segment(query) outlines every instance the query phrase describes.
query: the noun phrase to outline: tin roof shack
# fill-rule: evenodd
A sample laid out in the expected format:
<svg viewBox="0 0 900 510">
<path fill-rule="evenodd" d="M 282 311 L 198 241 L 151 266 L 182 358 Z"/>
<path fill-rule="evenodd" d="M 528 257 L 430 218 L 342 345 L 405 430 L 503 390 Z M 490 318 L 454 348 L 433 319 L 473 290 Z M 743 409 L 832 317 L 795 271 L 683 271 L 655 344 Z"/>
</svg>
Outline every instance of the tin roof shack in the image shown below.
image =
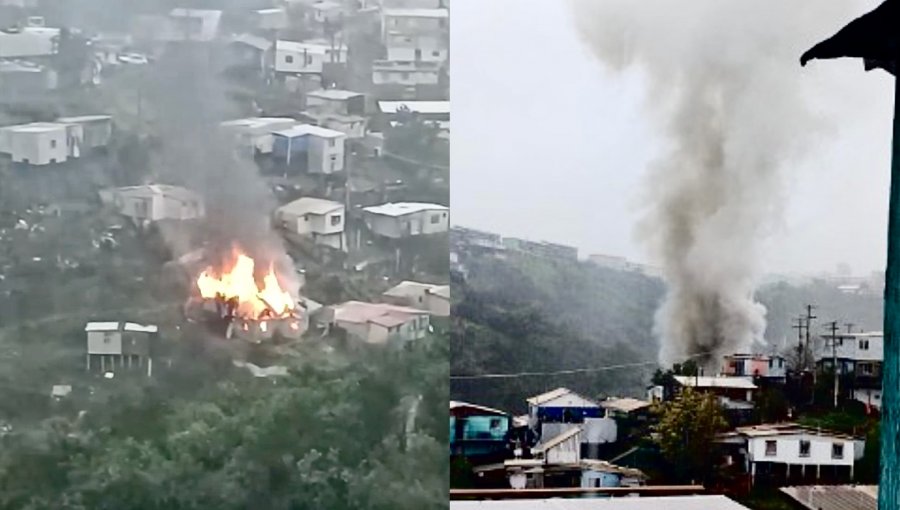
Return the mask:
<svg viewBox="0 0 900 510">
<path fill-rule="evenodd" d="M 391 203 L 364 208 L 364 221 L 370 231 L 379 236 L 394 239 L 398 239 L 424 235 L 443 233 L 447 232 L 449 227 L 449 208 L 438 204 L 404 202 L 400 203 Z"/>
<path fill-rule="evenodd" d="M 718 376 L 714 377 L 706 376 L 674 376 L 676 391 L 689 387 L 701 392 L 711 394 L 716 396 L 720 404 L 724 407 L 726 416 L 733 426 L 746 424 L 751 421 L 754 408 L 754 396 L 758 390 L 758 386 L 748 377 Z"/>
<path fill-rule="evenodd" d="M 328 200 L 310 197 L 303 197 L 278 208 L 275 213 L 275 220 L 277 224 L 292 234 L 311 238 L 314 243 L 330 247 L 342 251 L 346 250 L 345 229 L 345 208 L 343 204 Z"/>
<path fill-rule="evenodd" d="M 39 122 L 29 124 L 0 128 L 0 152 L 8 154 L 14 163 L 20 163 L 33 166 L 41 166 L 65 162 L 70 156 L 69 146 L 70 142 L 77 151 L 77 145 L 73 138 L 77 135 L 72 128 L 64 124 L 58 123 Z"/>
<path fill-rule="evenodd" d="M 82 152 L 106 149 L 112 136 L 112 117 L 108 115 L 84 115 L 82 116 L 76 116 L 59 118 L 57 122 L 68 124 L 81 126 L 81 148 Z"/>
<path fill-rule="evenodd" d="M 494 462 L 500 462 L 512 456 L 509 434 L 513 426 L 511 415 L 501 410 L 469 403 L 456 401 L 450 401 L 449 407 L 450 413 L 450 457 L 462 457 L 467 459 L 474 465 L 488 464 Z"/>
<path fill-rule="evenodd" d="M 289 21 L 286 10 L 282 8 L 267 8 L 252 11 L 250 15 L 250 22 L 256 30 L 267 31 L 274 31 L 286 29 L 289 25 Z"/>
<path fill-rule="evenodd" d="M 59 41 L 61 30 L 57 28 L 27 26 L 23 27 L 0 29 L 0 58 L 46 57 L 56 54 L 59 49 Z"/>
<path fill-rule="evenodd" d="M 308 111 L 324 113 L 332 113 L 344 115 L 366 115 L 366 98 L 365 94 L 346 90 L 334 89 L 323 89 L 307 93 L 306 98 L 306 106 Z"/>
<path fill-rule="evenodd" d="M 9 103 L 28 100 L 37 97 L 48 91 L 56 89 L 58 81 L 56 72 L 48 67 L 27 61 L 15 60 L 17 61 L 0 61 L 0 102 Z"/>
<path fill-rule="evenodd" d="M 156 340 L 158 333 L 158 328 L 154 325 L 144 325 L 128 322 L 88 322 L 85 328 L 87 340 L 86 366 L 87 371 L 98 368 L 103 372 L 114 371 L 117 367 L 124 370 L 146 367 L 148 377 L 152 376 L 152 359 L 153 344 Z"/>
<path fill-rule="evenodd" d="M 220 123 L 220 128 L 226 136 L 233 140 L 239 153 L 255 157 L 259 155 L 271 154 L 273 150 L 274 137 L 273 132 L 292 128 L 298 124 L 297 120 L 286 117 L 250 117 L 246 118 L 231 120 Z"/>
<path fill-rule="evenodd" d="M 205 213 L 204 203 L 201 197 L 192 191 L 178 186 L 155 184 L 100 190 L 101 201 L 117 208 L 121 214 L 132 219 L 138 225 L 145 226 L 151 223 L 163 220 L 190 220 L 203 217 Z"/>
<path fill-rule="evenodd" d="M 780 492 L 791 498 L 796 504 L 798 509 L 815 510 L 877 510 L 878 485 L 804 485 L 780 488 Z"/>
<path fill-rule="evenodd" d="M 347 65 L 347 47 L 343 45 L 332 47 L 331 43 L 315 41 L 300 42 L 283 40 L 278 39 L 275 43 L 274 50 L 274 71 L 278 73 L 301 74 L 323 74 L 328 66 L 341 65 Z"/>
<path fill-rule="evenodd" d="M 580 435 L 583 451 L 578 454 L 588 458 L 598 458 L 604 444 L 614 443 L 617 439 L 617 423 L 612 419 L 607 417 L 604 409 L 595 401 L 578 394 L 566 388 L 559 388 L 527 399 L 529 410 L 529 424 L 539 437 L 538 447 L 548 440 L 576 427 L 584 433 Z"/>
<path fill-rule="evenodd" d="M 346 135 L 342 132 L 307 124 L 303 124 L 290 128 L 273 132 L 273 156 L 277 162 L 288 168 L 312 174 L 328 175 L 344 170 L 345 148 Z"/>
<path fill-rule="evenodd" d="M 539 488 L 588 488 L 638 486 L 646 478 L 641 471 L 617 466 L 604 461 L 583 458 L 581 454 L 582 434 L 582 427 L 575 426 L 548 440 L 532 450 L 534 459 L 513 459 L 504 461 L 504 466 L 508 474 L 510 486 L 514 489 Z"/>
<path fill-rule="evenodd" d="M 450 285 L 440 285 L 410 281 L 404 281 L 384 292 L 382 296 L 385 301 L 397 305 L 410 307 L 427 311 L 435 316 L 446 317 L 450 316 Z"/>
<path fill-rule="evenodd" d="M 370 303 L 355 301 L 349 301 L 344 303 L 327 307 L 331 310 L 323 313 L 324 319 L 331 324 L 347 332 L 350 336 L 367 344 L 380 345 L 401 345 L 424 338 L 429 329 L 429 316 L 427 312 L 410 308 L 380 303 Z"/>
<path fill-rule="evenodd" d="M 733 432 L 719 435 L 717 442 L 729 449 L 733 462 L 743 467 L 750 475 L 751 483 L 773 486 L 808 483 L 824 479 L 830 483 L 853 481 L 855 461 L 862 458 L 865 446 L 865 439 L 836 432 L 789 423 L 777 423 L 736 428 Z"/>
</svg>

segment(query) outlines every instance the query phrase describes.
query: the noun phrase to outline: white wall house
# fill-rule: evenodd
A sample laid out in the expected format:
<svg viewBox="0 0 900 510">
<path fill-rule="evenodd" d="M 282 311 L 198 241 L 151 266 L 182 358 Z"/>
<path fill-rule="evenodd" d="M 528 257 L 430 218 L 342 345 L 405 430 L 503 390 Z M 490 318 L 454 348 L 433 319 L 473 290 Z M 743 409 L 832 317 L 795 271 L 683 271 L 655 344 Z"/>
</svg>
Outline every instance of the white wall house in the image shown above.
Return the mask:
<svg viewBox="0 0 900 510">
<path fill-rule="evenodd" d="M 145 224 L 163 220 L 188 220 L 203 217 L 205 213 L 203 200 L 199 195 L 185 188 L 170 185 L 152 184 L 151 185 L 133 186 L 100 191 L 101 200 L 117 208 L 121 214 L 131 218 L 140 224 Z"/>
<path fill-rule="evenodd" d="M 441 64 L 437 62 L 430 62 L 422 61 L 418 62 L 379 60 L 372 63 L 372 82 L 376 85 L 400 85 L 404 86 L 435 85 L 440 84 Z"/>
<path fill-rule="evenodd" d="M 332 113 L 320 113 L 307 111 L 302 113 L 309 121 L 317 126 L 340 132 L 346 135 L 346 139 L 360 139 L 365 138 L 367 132 L 368 118 L 363 116 L 355 115 L 347 115 Z"/>
<path fill-rule="evenodd" d="M 84 150 L 103 148 L 107 146 L 112 136 L 112 117 L 108 115 L 85 115 L 81 116 L 65 117 L 57 119 L 57 123 L 72 124 L 81 126 L 81 149 Z"/>
<path fill-rule="evenodd" d="M 344 167 L 346 135 L 342 132 L 308 124 L 303 124 L 288 129 L 273 132 L 276 138 L 282 138 L 289 146 L 286 153 L 293 157 L 297 151 L 293 145 L 298 144 L 303 146 L 305 152 L 299 152 L 307 158 L 306 165 L 307 172 L 314 174 L 331 174 L 342 171 Z"/>
<path fill-rule="evenodd" d="M 341 64 L 347 64 L 347 46 L 332 46 L 326 42 L 300 42 L 281 40 L 277 40 L 274 49 L 274 71 L 282 73 L 307 73 L 322 74 L 325 65 L 330 63 Z"/>
<path fill-rule="evenodd" d="M 838 338 L 834 351 L 832 351 L 831 340 L 820 339 L 816 344 L 815 356 L 817 361 L 831 361 L 834 354 L 840 360 L 850 360 L 858 362 L 883 362 L 883 351 L 884 338 L 882 332 L 867 332 L 861 333 L 845 334 Z"/>
<path fill-rule="evenodd" d="M 78 155 L 77 148 L 77 128 L 58 123 L 47 123 L 41 122 L 0 128 L 0 153 L 8 154 L 13 162 L 39 166 L 65 162 L 71 154 L 70 146 L 76 157 Z"/>
<path fill-rule="evenodd" d="M 387 52 L 387 61 L 422 62 L 433 62 L 442 63 L 448 59 L 449 50 L 446 37 L 440 34 L 411 34 L 395 32 L 389 32 L 384 42 Z"/>
<path fill-rule="evenodd" d="M 288 129 L 297 125 L 297 121 L 291 118 L 281 117 L 253 117 L 222 122 L 220 128 L 236 145 L 239 150 L 250 153 L 271 154 L 273 146 L 273 131 Z"/>
<path fill-rule="evenodd" d="M 364 208 L 364 220 L 369 230 L 379 236 L 396 239 L 409 237 L 447 232 L 449 227 L 449 208 L 438 204 L 405 202 L 401 203 L 391 203 Z"/>
<path fill-rule="evenodd" d="M 58 53 L 60 28 L 36 27 L 23 27 L 0 30 L 0 58 L 15 58 L 48 56 Z"/>
<path fill-rule="evenodd" d="M 404 281 L 381 294 L 386 302 L 428 311 L 436 316 L 448 317 L 450 313 L 450 290 L 449 285 L 440 285 L 410 281 Z"/>
<path fill-rule="evenodd" d="M 865 444 L 864 440 L 841 434 L 824 431 L 792 424 L 776 424 L 737 428 L 736 433 L 746 441 L 746 452 L 747 468 L 754 479 L 764 464 L 779 464 L 788 466 L 789 471 L 793 465 L 795 470 L 811 474 L 815 470 L 817 479 L 820 474 L 821 468 L 826 466 L 843 468 L 852 480 L 854 462 L 862 458 Z"/>
<path fill-rule="evenodd" d="M 310 197 L 304 197 L 277 208 L 275 218 L 278 225 L 291 232 L 312 238 L 315 243 L 325 245 L 340 250 L 345 250 L 346 246 L 344 230 L 345 226 L 345 206 L 338 202 Z"/>
<path fill-rule="evenodd" d="M 337 305 L 331 306 L 328 319 L 330 323 L 346 331 L 349 335 L 366 343 L 382 345 L 391 344 L 402 344 L 423 338 L 427 334 L 429 327 L 429 314 L 421 310 L 381 303 L 370 303 L 355 301 L 350 301 Z"/>
</svg>

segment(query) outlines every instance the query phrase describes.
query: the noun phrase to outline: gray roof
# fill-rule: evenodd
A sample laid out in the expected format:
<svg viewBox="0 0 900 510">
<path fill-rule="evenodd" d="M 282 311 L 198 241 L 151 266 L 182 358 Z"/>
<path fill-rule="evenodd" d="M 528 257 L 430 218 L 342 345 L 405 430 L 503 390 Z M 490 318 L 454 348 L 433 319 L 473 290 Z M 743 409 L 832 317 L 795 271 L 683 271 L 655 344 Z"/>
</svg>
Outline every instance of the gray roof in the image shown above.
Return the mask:
<svg viewBox="0 0 900 510">
<path fill-rule="evenodd" d="M 806 486 L 786 487 L 779 490 L 805 507 L 814 510 L 877 510 L 877 486 L 870 486 L 840 485 L 838 486 Z"/>
<path fill-rule="evenodd" d="M 692 495 L 690 496 L 651 497 L 594 498 L 590 499 L 531 499 L 468 501 L 450 501 L 450 510 L 663 510 L 749 510 L 748 508 L 724 496 L 718 495 Z"/>
</svg>

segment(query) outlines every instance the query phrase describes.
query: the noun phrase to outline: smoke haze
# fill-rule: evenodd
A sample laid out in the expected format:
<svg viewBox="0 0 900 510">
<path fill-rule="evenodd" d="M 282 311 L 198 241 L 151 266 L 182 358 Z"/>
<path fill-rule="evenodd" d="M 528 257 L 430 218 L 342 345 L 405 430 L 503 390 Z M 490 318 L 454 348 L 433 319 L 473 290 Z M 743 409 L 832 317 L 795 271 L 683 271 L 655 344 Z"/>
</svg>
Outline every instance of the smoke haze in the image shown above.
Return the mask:
<svg viewBox="0 0 900 510">
<path fill-rule="evenodd" d="M 709 370 L 715 370 L 725 353 L 746 352 L 764 335 L 766 309 L 753 298 L 763 243 L 783 213 L 785 181 L 793 166 L 822 132 L 822 120 L 812 113 L 805 98 L 804 79 L 798 60 L 801 53 L 855 13 L 851 6 L 809 1 L 783 2 L 775 0 L 740 2 L 732 0 L 654 1 L 602 0 L 573 0 L 577 28 L 596 56 L 618 72 L 634 66 L 648 82 L 647 111 L 670 144 L 649 170 L 643 200 L 646 210 L 637 232 L 664 271 L 668 292 L 656 316 L 655 331 L 661 342 L 660 362 L 666 365 L 693 357 Z"/>
<path fill-rule="evenodd" d="M 155 174 L 165 182 L 182 184 L 202 195 L 206 206 L 205 231 L 212 253 L 224 257 L 230 256 L 232 244 L 236 243 L 251 256 L 261 262 L 256 269 L 265 271 L 269 263 L 275 264 L 279 277 L 288 288 L 297 290 L 296 273 L 279 236 L 272 230 L 268 214 L 278 205 L 265 180 L 261 178 L 254 162 L 236 157 L 233 143 L 222 135 L 218 128 L 219 122 L 247 114 L 239 111 L 228 98 L 224 82 L 221 78 L 216 59 L 222 53 L 208 43 L 193 44 L 188 42 L 179 44 L 165 53 L 155 67 L 154 77 L 148 83 L 155 119 L 161 127 L 161 158 L 155 162 Z"/>
</svg>

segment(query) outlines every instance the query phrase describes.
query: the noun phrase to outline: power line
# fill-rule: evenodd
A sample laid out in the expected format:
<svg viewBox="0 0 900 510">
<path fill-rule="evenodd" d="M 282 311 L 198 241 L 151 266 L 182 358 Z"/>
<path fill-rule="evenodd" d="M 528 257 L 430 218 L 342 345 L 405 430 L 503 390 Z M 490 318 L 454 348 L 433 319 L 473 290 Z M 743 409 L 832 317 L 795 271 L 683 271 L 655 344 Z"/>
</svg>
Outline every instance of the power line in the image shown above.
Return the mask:
<svg viewBox="0 0 900 510">
<path fill-rule="evenodd" d="M 602 372 L 622 369 L 656 365 L 658 366 L 658 362 L 652 361 L 648 361 L 587 368 L 572 369 L 552 371 L 530 372 L 504 373 L 479 374 L 471 375 L 451 375 L 450 380 L 505 379 L 524 377 L 543 376 L 569 375 L 583 373 Z M 685 361 L 691 359 L 705 356 L 713 353 L 713 351 L 708 351 L 699 353 L 686 357 Z"/>
</svg>

